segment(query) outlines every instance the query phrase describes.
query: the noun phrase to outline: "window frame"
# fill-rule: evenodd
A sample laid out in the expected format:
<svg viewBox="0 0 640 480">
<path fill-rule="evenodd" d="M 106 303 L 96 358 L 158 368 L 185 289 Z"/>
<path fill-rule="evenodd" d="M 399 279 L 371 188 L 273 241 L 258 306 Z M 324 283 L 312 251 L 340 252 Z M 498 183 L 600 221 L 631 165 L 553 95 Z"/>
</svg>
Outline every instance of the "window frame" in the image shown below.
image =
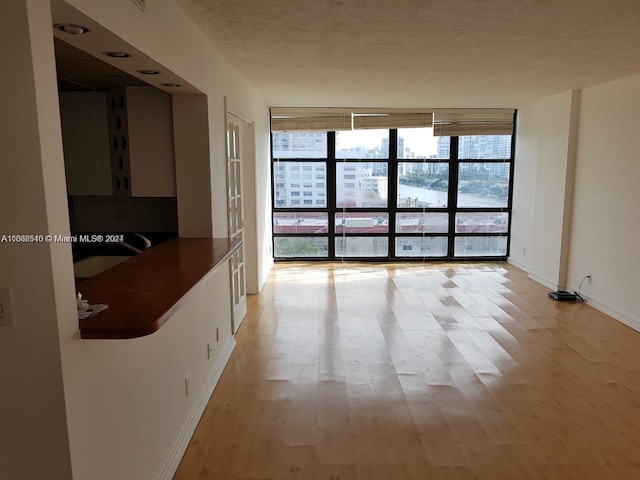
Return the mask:
<svg viewBox="0 0 640 480">
<path fill-rule="evenodd" d="M 275 214 L 280 212 L 305 213 L 322 212 L 328 215 L 328 232 L 315 234 L 305 233 L 298 235 L 302 237 L 327 237 L 328 255 L 325 257 L 275 257 L 275 246 L 277 237 L 289 237 L 296 236 L 289 233 L 272 233 L 272 243 L 275 261 L 369 261 L 373 262 L 388 261 L 406 262 L 425 261 L 506 261 L 510 251 L 513 196 L 515 145 L 515 129 L 516 113 L 514 113 L 514 130 L 511 135 L 510 159 L 458 159 L 459 137 L 450 136 L 449 159 L 410 159 L 398 158 L 398 129 L 389 129 L 389 139 L 388 158 L 368 158 L 364 159 L 336 158 L 336 138 L 334 130 L 326 132 L 327 158 L 274 158 L 272 148 L 271 161 L 271 174 L 272 226 Z M 387 163 L 387 207 L 336 207 L 337 181 L 336 174 L 338 162 Z M 400 162 L 422 164 L 426 162 L 447 163 L 449 168 L 447 207 L 397 207 L 398 166 Z M 487 163 L 508 164 L 509 177 L 507 207 L 458 207 L 457 202 L 459 178 L 459 167 L 460 163 Z M 305 163 L 324 162 L 326 201 L 324 207 L 309 206 L 287 207 L 277 206 L 274 187 L 277 173 L 283 173 L 277 167 L 279 161 L 286 162 L 299 162 L 303 167 Z M 376 213 L 383 212 L 388 214 L 388 231 L 384 233 L 337 233 L 335 223 L 336 213 Z M 418 233 L 396 232 L 396 223 L 397 213 L 448 213 L 448 233 Z M 336 237 L 387 237 L 388 251 L 386 256 L 362 257 L 347 257 L 335 256 Z M 507 229 L 506 233 L 485 232 L 456 232 L 456 219 L 458 213 L 477 213 L 503 212 L 508 214 Z M 402 237 L 447 237 L 447 256 L 396 256 L 396 239 Z M 507 237 L 505 255 L 489 256 L 455 256 L 456 239 L 464 237 Z M 270 139 L 273 147 L 273 131 Z"/>
</svg>

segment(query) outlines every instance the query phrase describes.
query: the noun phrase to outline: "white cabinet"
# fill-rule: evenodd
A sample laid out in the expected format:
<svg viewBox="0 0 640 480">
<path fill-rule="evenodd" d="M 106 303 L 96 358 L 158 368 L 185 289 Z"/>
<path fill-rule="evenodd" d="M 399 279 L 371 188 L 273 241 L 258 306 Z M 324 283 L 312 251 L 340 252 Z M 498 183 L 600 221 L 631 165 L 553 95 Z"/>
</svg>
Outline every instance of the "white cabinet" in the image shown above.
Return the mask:
<svg viewBox="0 0 640 480">
<path fill-rule="evenodd" d="M 60 92 L 59 96 L 67 189 L 68 195 L 112 195 L 112 186 L 108 130 L 106 94 L 102 92 Z"/>
<path fill-rule="evenodd" d="M 106 92 L 60 92 L 60 104 L 68 195 L 119 195 L 139 197 L 176 197 L 175 169 L 171 96 L 152 87 L 127 87 Z"/>
<path fill-rule="evenodd" d="M 113 183 L 113 194 L 118 195 L 128 195 L 140 197 L 176 197 L 175 168 L 171 96 L 159 90 L 149 87 L 128 87 L 107 92 L 107 103 L 109 123 L 109 138 Z"/>
</svg>

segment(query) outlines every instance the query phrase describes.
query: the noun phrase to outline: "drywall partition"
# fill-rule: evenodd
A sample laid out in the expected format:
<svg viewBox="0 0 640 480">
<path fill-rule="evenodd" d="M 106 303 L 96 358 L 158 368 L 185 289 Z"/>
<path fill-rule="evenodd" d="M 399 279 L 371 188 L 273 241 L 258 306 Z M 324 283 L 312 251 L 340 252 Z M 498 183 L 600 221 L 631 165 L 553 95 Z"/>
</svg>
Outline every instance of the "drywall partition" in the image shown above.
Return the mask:
<svg viewBox="0 0 640 480">
<path fill-rule="evenodd" d="M 231 335 L 228 270 L 224 265 L 191 295 L 175 314 L 157 332 L 144 337 L 128 340 L 69 340 L 64 347 L 65 381 L 71 451 L 74 479 L 111 480 L 115 478 L 148 480 L 171 479 L 176 468 L 234 345 Z M 212 350 L 208 352 L 207 343 Z"/>
<path fill-rule="evenodd" d="M 563 290 L 567 289 L 570 246 L 574 198 L 575 176 L 577 157 L 577 149 L 579 126 L 579 118 L 581 103 L 581 91 L 571 91 L 571 100 L 568 137 L 567 146 L 566 173 L 564 194 L 562 228 L 560 251 L 560 260 L 558 278 L 558 289 Z"/>
<path fill-rule="evenodd" d="M 573 174 L 569 157 L 572 139 L 571 134 L 571 119 L 574 106 L 574 92 L 566 92 L 545 99 L 535 105 L 534 109 L 536 129 L 538 133 L 535 191 L 535 202 L 533 218 L 531 264 L 530 277 L 552 289 L 562 288 L 564 281 L 561 277 L 561 262 L 563 250 L 563 243 L 566 239 L 567 230 L 565 226 L 567 211 L 565 207 L 567 182 L 571 182 Z M 536 147 L 530 145 L 529 149 Z"/>
<path fill-rule="evenodd" d="M 256 219 L 257 245 L 257 257 L 258 261 L 257 270 L 258 291 L 263 288 L 274 262 L 272 247 L 272 231 L 271 184 L 270 180 L 264 181 L 271 178 L 271 145 L 270 128 L 268 112 L 264 115 L 256 117 L 253 124 L 254 128 L 256 160 L 261 154 L 266 155 L 265 161 L 256 161 L 255 170 Z"/>
<path fill-rule="evenodd" d="M 262 181 L 270 176 L 268 110 L 263 100 L 254 88 L 230 66 L 229 62 L 222 56 L 177 4 L 174 0 L 156 0 L 147 3 L 144 13 L 129 0 L 113 0 L 106 2 L 99 0 L 51 0 L 54 7 L 73 7 L 180 76 L 208 96 L 211 196 L 214 235 L 226 234 L 224 143 L 225 127 L 224 95 L 228 98 L 230 109 L 242 114 L 243 118 L 254 122 L 256 142 L 256 174 L 260 184 L 256 190 L 258 263 L 256 267 L 261 289 L 273 264 L 271 248 L 270 184 Z"/>
<path fill-rule="evenodd" d="M 529 272 L 531 271 L 531 259 L 533 251 L 533 227 L 534 219 L 539 137 L 538 131 L 539 115 L 539 104 L 519 108 L 516 126 L 516 144 L 514 168 L 514 177 L 510 251 L 509 263 Z"/>
<path fill-rule="evenodd" d="M 243 170 L 249 172 L 245 173 L 243 181 L 246 190 L 251 190 L 246 201 L 251 201 L 251 207 L 245 211 L 245 221 L 252 223 L 247 229 L 247 235 L 255 235 L 255 251 L 250 254 L 249 261 L 256 262 L 256 267 L 251 269 L 251 281 L 246 285 L 250 294 L 259 292 L 265 284 L 270 271 L 273 265 L 272 240 L 271 173 L 270 146 L 271 142 L 268 109 L 264 115 L 254 116 L 251 125 L 247 127 L 248 133 L 244 138 L 252 142 L 252 145 L 247 145 L 246 150 L 252 152 L 256 161 Z M 237 111 L 231 101 L 228 106 L 232 112 Z M 261 155 L 266 155 L 266 161 L 262 161 Z M 254 242 L 249 240 L 250 245 Z"/>
<path fill-rule="evenodd" d="M 170 478 L 233 346 L 227 268 L 222 268 L 192 295 L 158 332 L 144 338 L 120 341 L 80 340 L 75 312 L 58 316 L 67 420 L 73 478 L 95 480 L 121 478 L 149 479 Z M 72 10 L 119 36 L 124 41 L 168 68 L 203 93 L 199 100 L 194 100 L 199 118 L 208 118 L 208 127 L 194 132 L 200 145 L 193 149 L 194 158 L 185 153 L 190 149 L 179 146 L 176 158 L 180 231 L 186 236 L 226 235 L 225 140 L 224 97 L 256 121 L 256 172 L 266 179 L 269 166 L 268 147 L 261 151 L 268 140 L 267 109 L 259 95 L 222 57 L 172 0 L 148 2 L 144 13 L 128 0 L 99 1 L 95 0 L 52 0 L 54 21 L 65 21 L 64 15 Z M 70 257 L 66 264 L 53 268 L 56 280 L 72 303 L 74 292 Z M 256 218 L 258 248 L 269 244 L 263 215 Z M 66 201 L 63 194 L 47 201 L 47 209 L 66 212 Z M 174 97 L 178 118 L 188 114 L 188 100 Z M 269 259 L 259 258 L 258 279 L 265 278 L 270 266 Z M 268 187 L 255 193 L 266 197 L 256 199 L 257 205 L 268 205 Z M 192 185 L 187 202 L 181 205 L 181 194 Z M 50 87 L 55 100 L 55 80 L 52 76 Z M 64 183 L 64 169 L 60 158 L 59 173 Z M 207 343 L 214 349 L 208 359 Z M 189 141 L 185 134 L 177 142 Z M 51 33 L 50 24 L 42 30 Z M 195 166 L 188 162 L 199 158 Z"/>
<path fill-rule="evenodd" d="M 205 95 L 177 95 L 172 96 L 173 106 L 174 143 L 176 162 L 176 182 L 178 209 L 178 224 L 180 236 L 190 238 L 204 238 L 213 236 L 213 218 L 210 180 L 211 176 L 209 133 L 208 102 Z"/>
<path fill-rule="evenodd" d="M 251 294 L 255 294 L 259 293 L 257 246 L 255 239 L 257 239 L 256 231 L 257 227 L 256 194 L 256 171 L 255 164 L 252 160 L 255 156 L 255 129 L 253 123 L 249 123 L 242 121 L 241 144 L 243 163 L 242 172 L 245 224 L 244 229 L 246 238 L 244 247 L 246 270 L 246 283 L 247 293 Z"/>
<path fill-rule="evenodd" d="M 75 308 L 69 244 L 42 241 L 24 242 L 9 237 L 0 242 L 0 286 L 12 288 L 15 326 L 0 326 L 0 477 L 13 480 L 36 479 L 66 480 L 72 477 L 64 398 L 58 323 L 57 319 Z M 3 20 L 0 38 L 6 47 L 1 52 L 3 66 L 11 66 L 3 73 L 3 87 L 0 91 L 0 148 L 2 160 L 0 198 L 0 236 L 68 234 L 69 224 L 66 208 L 66 192 L 56 88 L 49 3 L 36 0 L 0 2 L 0 16 Z"/>
<path fill-rule="evenodd" d="M 640 266 L 638 243 L 640 236 L 640 216 L 637 209 L 640 204 L 640 189 L 637 184 L 640 177 L 640 136 L 637 129 L 640 124 L 640 75 L 583 90 L 581 106 L 571 242 L 569 257 L 569 286 L 576 289 L 584 275 L 592 274 L 592 284 L 584 283 L 582 289 L 591 304 L 640 331 L 640 297 L 638 293 L 638 273 Z"/>
</svg>

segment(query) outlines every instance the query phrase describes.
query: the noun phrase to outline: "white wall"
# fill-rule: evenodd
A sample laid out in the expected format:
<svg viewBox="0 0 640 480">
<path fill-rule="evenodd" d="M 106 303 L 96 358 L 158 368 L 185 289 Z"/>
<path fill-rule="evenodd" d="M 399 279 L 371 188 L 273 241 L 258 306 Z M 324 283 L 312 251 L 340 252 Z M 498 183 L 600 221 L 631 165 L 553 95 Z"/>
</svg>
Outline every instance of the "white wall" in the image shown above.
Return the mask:
<svg viewBox="0 0 640 480">
<path fill-rule="evenodd" d="M 199 407 L 197 402 L 219 370 L 216 360 L 229 345 L 231 334 L 228 270 L 223 268 L 159 331 L 142 339 L 120 342 L 84 341 L 77 339 L 77 321 L 65 322 L 62 349 L 72 462 L 76 479 L 112 479 L 117 478 L 154 479 L 171 473 L 182 452 L 176 447 L 193 411 Z M 170 0 L 149 1 L 143 14 L 128 0 L 105 2 L 74 0 L 68 3 L 198 88 L 206 97 L 205 105 L 208 118 L 208 163 L 191 164 L 184 151 L 176 157 L 179 213 L 181 234 L 227 236 L 227 213 L 225 140 L 226 130 L 225 95 L 234 108 L 256 123 L 256 135 L 260 138 L 268 137 L 267 108 L 255 90 L 237 74 L 194 26 L 182 11 Z M 215 343 L 215 327 L 220 331 L 220 341 L 212 359 L 206 359 L 206 342 Z M 258 170 L 268 163 L 268 151 L 256 149 Z M 182 110 L 189 102 L 176 99 L 173 104 L 178 107 L 175 117 L 187 121 Z M 185 398 L 185 375 L 190 375 L 191 395 Z M 264 242 L 265 225 L 258 225 L 258 243 Z M 199 162 L 206 161 L 201 148 L 195 148 Z M 94 417 L 95 410 L 107 412 L 100 418 Z M 213 222 L 200 221 L 210 212 Z M 205 200 L 204 209 L 199 208 L 197 198 Z M 90 441 L 95 432 L 100 432 L 99 438 Z M 190 199 L 190 208 L 180 201 Z"/>
<path fill-rule="evenodd" d="M 71 478 L 71 469 L 57 321 L 59 316 L 64 315 L 70 301 L 74 309 L 73 289 L 66 305 L 56 282 L 60 279 L 73 286 L 70 246 L 63 244 L 1 242 L 0 247 L 0 286 L 13 288 L 15 326 L 0 327 L 0 478 L 14 480 L 46 479 L 59 480 Z M 66 207 L 59 210 L 50 208 L 51 202 L 59 200 L 66 206 L 65 183 L 51 36 L 51 22 L 48 4 L 38 0 L 0 2 L 0 16 L 3 20 L 0 39 L 6 47 L 0 52 L 2 64 L 10 67 L 3 73 L 3 86 L 0 91 L 0 149 L 2 186 L 0 192 L 0 235 L 63 233 L 70 229 Z"/>
<path fill-rule="evenodd" d="M 513 221 L 512 228 L 514 237 L 511 244 L 511 254 L 515 264 L 519 263 L 529 271 L 531 277 L 553 289 L 562 288 L 565 281 L 562 277 L 561 259 L 563 250 L 568 241 L 569 233 L 566 222 L 570 221 L 570 211 L 566 207 L 567 188 L 573 181 L 573 168 L 574 160 L 572 156 L 575 133 L 571 129 L 571 119 L 577 108 L 579 97 L 575 92 L 567 92 L 544 99 L 536 104 L 519 110 L 515 157 Z"/>
<path fill-rule="evenodd" d="M 583 90 L 579 127 L 578 153 L 569 262 L 569 284 L 575 289 L 585 275 L 593 274 L 592 285 L 585 283 L 582 289 L 591 304 L 640 330 L 640 296 L 638 292 L 638 272 L 640 268 L 640 254 L 638 247 L 640 236 L 640 189 L 638 183 L 640 176 L 640 136 L 637 129 L 640 124 L 640 75 Z"/>
<path fill-rule="evenodd" d="M 68 317 L 60 329 L 67 334 L 62 337 L 66 399 L 74 479 L 106 480 L 119 479 L 165 479 L 181 456 L 179 441 L 190 439 L 189 430 L 185 439 L 180 438 L 194 410 L 203 407 L 198 403 L 207 392 L 208 383 L 216 381 L 232 347 L 230 315 L 228 270 L 224 265 L 194 293 L 167 323 L 152 335 L 130 340 L 80 340 L 77 331 L 77 320 Z M 186 397 L 185 378 L 190 377 L 191 393 Z M 211 358 L 207 359 L 207 342 L 213 347 Z M 220 341 L 216 343 L 216 328 L 218 328 Z"/>
<path fill-rule="evenodd" d="M 516 131 L 513 200 L 509 262 L 528 272 L 531 272 L 531 259 L 533 251 L 533 226 L 535 210 L 535 198 L 536 186 L 539 136 L 538 132 L 539 114 L 539 106 L 535 104 L 518 110 L 516 126 Z"/>
<path fill-rule="evenodd" d="M 256 118 L 254 126 L 255 138 L 255 149 L 256 155 L 260 152 L 266 156 L 265 161 L 258 161 L 255 165 L 254 177 L 256 207 L 257 252 L 257 259 L 258 263 L 256 274 L 258 292 L 265 284 L 270 271 L 274 263 L 273 258 L 272 246 L 271 171 L 270 151 L 271 147 L 269 118 L 267 110 L 261 118 Z"/>
<path fill-rule="evenodd" d="M 575 92 L 567 92 L 544 99 L 536 104 L 519 109 L 516 146 L 511 254 L 510 262 L 528 271 L 532 278 L 552 288 L 577 289 L 585 275 L 592 275 L 592 284 L 584 283 L 581 290 L 591 305 L 640 331 L 640 298 L 637 294 L 636 274 L 640 267 L 637 245 L 640 234 L 640 217 L 636 208 L 640 203 L 640 190 L 637 184 L 640 177 L 640 136 L 636 133 L 640 121 L 640 75 Z M 529 262 L 523 252 L 524 248 L 529 256 Z"/>
<path fill-rule="evenodd" d="M 179 236 L 187 238 L 205 238 L 213 236 L 213 209 L 210 183 L 211 171 L 210 159 L 208 104 L 206 95 L 173 95 L 173 104 L 174 143 L 176 166 L 176 181 Z"/>
<path fill-rule="evenodd" d="M 20 479 L 45 478 L 54 479 L 83 479 L 144 479 L 170 478 L 207 394 L 211 389 L 233 344 L 231 335 L 228 269 L 222 268 L 202 286 L 157 333 L 137 340 L 80 340 L 76 311 L 70 244 L 0 244 L 0 286 L 13 286 L 19 325 L 0 328 L 0 371 L 2 386 L 0 401 L 0 471 L 3 478 Z M 4 75 L 0 137 L 4 185 L 0 192 L 2 209 L 0 234 L 19 233 L 68 234 L 69 226 L 51 27 L 56 15 L 71 5 L 199 88 L 207 98 L 210 149 L 207 168 L 190 170 L 187 165 L 177 174 L 183 186 L 209 170 L 210 205 L 193 215 L 209 211 L 212 219 L 201 231 L 226 236 L 226 211 L 224 141 L 224 97 L 256 123 L 256 176 L 269 171 L 267 108 L 256 91 L 228 65 L 172 0 L 149 1 L 144 14 L 128 0 L 99 1 L 93 0 L 54 1 L 54 19 L 48 2 L 37 0 L 2 2 L 1 17 L 12 19 L 0 35 L 9 49 L 3 50 L 3 61 L 13 67 Z M 268 251 L 270 226 L 265 223 L 266 213 L 256 218 L 259 252 Z M 256 204 L 269 205 L 269 183 L 256 190 Z M 258 261 L 258 278 L 265 279 L 272 260 L 262 257 Z M 191 394 L 185 397 L 185 375 L 190 375 Z M 213 357 L 207 360 L 206 342 L 214 344 Z M 220 342 L 215 342 L 215 328 L 219 328 Z M 197 231 L 196 221 L 187 226 Z"/>
<path fill-rule="evenodd" d="M 251 294 L 255 294 L 259 293 L 259 289 L 257 246 L 257 215 L 255 162 L 250 161 L 255 155 L 255 133 L 254 124 L 241 121 L 241 140 L 242 176 L 243 205 L 245 218 L 244 233 L 244 248 L 246 285 L 247 293 Z"/>
<path fill-rule="evenodd" d="M 224 162 L 225 146 L 225 117 L 224 96 L 230 110 L 255 124 L 256 177 L 260 180 L 256 186 L 258 263 L 256 267 L 259 280 L 259 289 L 263 285 L 273 263 L 271 252 L 270 183 L 262 180 L 269 177 L 269 129 L 268 110 L 263 100 L 254 88 L 238 74 L 193 24 L 188 16 L 171 0 L 156 0 L 147 3 L 144 13 L 128 0 L 114 0 L 107 2 L 99 0 L 51 0 L 55 11 L 71 6 L 97 22 L 173 72 L 207 95 L 209 122 L 211 205 L 213 220 L 213 236 L 227 236 L 226 217 L 226 166 Z M 194 172 L 193 181 L 198 184 L 199 174 Z M 200 199 L 205 193 L 199 192 Z"/>
</svg>

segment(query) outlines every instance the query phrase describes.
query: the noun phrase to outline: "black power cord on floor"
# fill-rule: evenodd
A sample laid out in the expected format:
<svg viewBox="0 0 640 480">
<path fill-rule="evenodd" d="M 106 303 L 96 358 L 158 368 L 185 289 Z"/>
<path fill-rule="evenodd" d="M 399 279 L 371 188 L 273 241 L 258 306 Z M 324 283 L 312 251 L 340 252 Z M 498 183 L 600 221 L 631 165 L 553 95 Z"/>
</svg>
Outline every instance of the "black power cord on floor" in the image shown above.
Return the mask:
<svg viewBox="0 0 640 480">
<path fill-rule="evenodd" d="M 586 275 L 581 281 L 577 292 L 574 292 L 577 298 L 577 301 L 579 301 L 583 303 L 586 303 L 586 299 L 581 295 L 581 288 L 585 280 L 588 279 L 590 284 L 591 280 L 591 275 Z"/>
</svg>

